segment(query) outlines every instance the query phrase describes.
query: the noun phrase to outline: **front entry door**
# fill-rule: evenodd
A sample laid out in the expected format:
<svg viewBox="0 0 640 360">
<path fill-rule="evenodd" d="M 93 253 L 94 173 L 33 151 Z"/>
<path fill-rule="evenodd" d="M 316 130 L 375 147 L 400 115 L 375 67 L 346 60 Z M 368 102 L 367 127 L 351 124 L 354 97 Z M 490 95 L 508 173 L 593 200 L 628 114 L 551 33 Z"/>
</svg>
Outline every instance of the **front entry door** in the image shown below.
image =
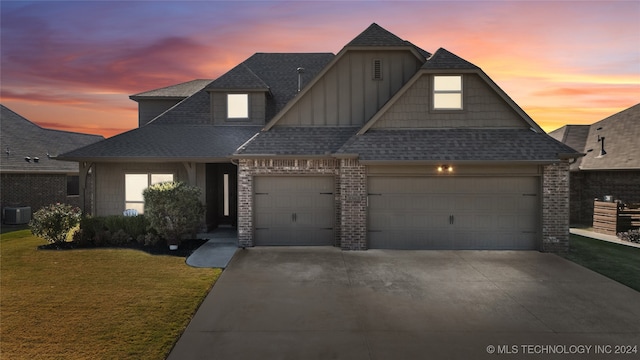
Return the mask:
<svg viewBox="0 0 640 360">
<path fill-rule="evenodd" d="M 237 166 L 230 164 L 207 164 L 207 224 L 209 229 L 217 228 L 219 225 L 237 226 Z"/>
</svg>

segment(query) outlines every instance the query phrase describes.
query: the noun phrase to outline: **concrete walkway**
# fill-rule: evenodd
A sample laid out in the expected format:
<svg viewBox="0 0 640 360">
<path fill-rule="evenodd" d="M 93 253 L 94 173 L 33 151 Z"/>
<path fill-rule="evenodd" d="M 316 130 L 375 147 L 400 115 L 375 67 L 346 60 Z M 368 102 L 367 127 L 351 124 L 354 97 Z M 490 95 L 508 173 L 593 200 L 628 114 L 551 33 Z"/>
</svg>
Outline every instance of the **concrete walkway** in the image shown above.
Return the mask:
<svg viewBox="0 0 640 360">
<path fill-rule="evenodd" d="M 593 231 L 589 229 L 577 228 L 570 228 L 570 233 L 573 234 L 600 240 L 614 243 L 632 247 L 640 248 L 640 244 L 627 241 L 620 240 L 617 236 L 603 234 Z"/>
<path fill-rule="evenodd" d="M 640 346 L 640 293 L 558 256 L 534 251 L 393 251 L 389 250 L 345 251 L 329 247 L 258 247 L 239 250 L 208 295 L 170 354 L 169 360 L 212 359 L 483 359 L 629 359 L 639 356 L 614 354 L 615 345 Z"/>
<path fill-rule="evenodd" d="M 187 265 L 194 267 L 209 268 L 226 268 L 228 264 L 235 254 L 238 249 L 237 231 L 233 228 L 217 228 L 214 232 L 197 235 L 201 239 L 209 239 L 208 241 L 193 252 L 186 260 Z"/>
</svg>

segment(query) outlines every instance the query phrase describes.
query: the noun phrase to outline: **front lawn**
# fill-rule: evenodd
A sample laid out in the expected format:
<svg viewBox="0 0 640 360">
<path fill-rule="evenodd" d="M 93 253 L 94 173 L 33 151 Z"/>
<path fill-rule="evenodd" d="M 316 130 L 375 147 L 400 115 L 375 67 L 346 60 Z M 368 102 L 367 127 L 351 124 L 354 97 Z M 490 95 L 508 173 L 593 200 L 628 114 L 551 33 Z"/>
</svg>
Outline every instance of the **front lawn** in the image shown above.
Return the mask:
<svg viewBox="0 0 640 360">
<path fill-rule="evenodd" d="M 640 249 L 638 248 L 617 244 L 572 234 L 570 236 L 570 250 L 564 257 L 572 261 L 621 283 L 634 289 L 640 292 Z"/>
<path fill-rule="evenodd" d="M 37 250 L 45 241 L 31 235 L 28 229 L 2 234 L 0 238 L 0 319 L 0 356 L 5 359 L 164 359 L 221 272 L 221 269 L 200 269 L 187 266 L 183 257 L 155 255 L 136 250 L 121 249 Z"/>
</svg>

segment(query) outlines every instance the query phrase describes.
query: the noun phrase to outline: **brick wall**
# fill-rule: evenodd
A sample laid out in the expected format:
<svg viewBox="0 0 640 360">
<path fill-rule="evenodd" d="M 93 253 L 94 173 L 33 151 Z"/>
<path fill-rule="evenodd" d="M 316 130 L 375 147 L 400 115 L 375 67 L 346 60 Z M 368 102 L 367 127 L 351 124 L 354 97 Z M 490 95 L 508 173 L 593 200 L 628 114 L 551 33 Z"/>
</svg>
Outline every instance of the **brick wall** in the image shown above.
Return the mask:
<svg viewBox="0 0 640 360">
<path fill-rule="evenodd" d="M 341 231 L 340 224 L 340 189 L 338 185 L 338 160 L 327 159 L 243 159 L 239 161 L 238 184 L 238 238 L 240 246 L 253 246 L 253 178 L 257 175 L 334 175 L 335 181 L 335 190 L 334 194 L 335 198 L 336 217 L 335 224 L 335 243 L 340 245 L 340 235 Z"/>
<path fill-rule="evenodd" d="M 11 174 L 3 173 L 0 177 L 1 181 L 0 186 L 1 191 L 0 208 L 15 206 L 30 206 L 32 213 L 47 205 L 54 203 L 65 203 L 81 207 L 79 196 L 67 196 L 67 176 L 64 174 Z"/>
<path fill-rule="evenodd" d="M 367 250 L 367 209 L 366 168 L 354 159 L 342 159 L 340 167 L 340 192 L 342 205 L 341 216 L 341 245 L 342 249 L 355 250 Z"/>
<path fill-rule="evenodd" d="M 543 237 L 542 250 L 550 252 L 562 252 L 568 250 L 569 240 L 569 164 L 567 160 L 563 162 L 544 166 L 543 171 L 542 218 L 542 233 Z"/>
<path fill-rule="evenodd" d="M 593 202 L 596 197 L 602 199 L 604 195 L 613 195 L 614 199 L 618 199 L 625 203 L 640 203 L 640 171 L 636 170 L 634 171 L 580 171 L 571 173 L 571 185 L 570 202 L 571 216 L 570 220 L 572 225 L 584 225 L 591 226 L 593 218 Z"/>
</svg>

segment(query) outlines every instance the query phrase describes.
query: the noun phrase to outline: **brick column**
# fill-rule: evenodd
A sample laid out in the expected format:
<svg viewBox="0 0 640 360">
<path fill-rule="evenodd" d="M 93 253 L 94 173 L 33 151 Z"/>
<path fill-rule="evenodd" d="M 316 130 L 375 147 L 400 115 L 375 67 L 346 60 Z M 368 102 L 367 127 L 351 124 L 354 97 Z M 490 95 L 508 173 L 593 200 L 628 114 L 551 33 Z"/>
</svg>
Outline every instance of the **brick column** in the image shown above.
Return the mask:
<svg viewBox="0 0 640 360">
<path fill-rule="evenodd" d="M 542 238 L 543 236 L 542 250 L 546 252 L 563 252 L 568 250 L 569 244 L 569 220 L 570 216 L 569 185 L 569 164 L 566 160 L 559 163 L 544 166 L 543 172 L 542 221 Z"/>
<path fill-rule="evenodd" d="M 347 250 L 367 250 L 367 245 L 366 239 L 367 231 L 367 201 L 366 178 L 366 168 L 355 159 L 342 159 L 340 166 L 340 185 L 341 207 L 341 248 Z"/>
<path fill-rule="evenodd" d="M 253 218 L 253 207 L 252 200 L 253 186 L 251 166 L 251 160 L 239 160 L 238 169 L 238 240 L 240 246 L 250 247 L 254 246 L 253 237 L 253 226 L 252 222 Z"/>
</svg>

